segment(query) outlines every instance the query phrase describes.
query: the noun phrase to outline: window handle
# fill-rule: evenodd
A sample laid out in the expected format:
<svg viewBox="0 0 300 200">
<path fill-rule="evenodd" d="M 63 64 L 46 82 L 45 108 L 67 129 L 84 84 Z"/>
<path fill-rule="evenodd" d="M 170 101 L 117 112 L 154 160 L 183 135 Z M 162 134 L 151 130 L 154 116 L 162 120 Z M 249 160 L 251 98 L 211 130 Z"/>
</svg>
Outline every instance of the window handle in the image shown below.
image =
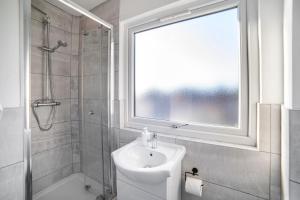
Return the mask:
<svg viewBox="0 0 300 200">
<path fill-rule="evenodd" d="M 174 124 L 169 127 L 177 129 L 180 128 L 184 126 L 188 126 L 190 124 Z"/>
</svg>

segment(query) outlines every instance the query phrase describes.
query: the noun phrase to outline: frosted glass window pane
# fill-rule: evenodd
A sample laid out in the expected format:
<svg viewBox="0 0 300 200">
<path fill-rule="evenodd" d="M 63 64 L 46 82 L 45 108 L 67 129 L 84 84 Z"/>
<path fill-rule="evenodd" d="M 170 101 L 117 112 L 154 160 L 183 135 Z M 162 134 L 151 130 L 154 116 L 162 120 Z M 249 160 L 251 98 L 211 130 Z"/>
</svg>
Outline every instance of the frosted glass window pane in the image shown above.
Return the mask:
<svg viewBox="0 0 300 200">
<path fill-rule="evenodd" d="M 238 16 L 238 10 L 234 8 L 228 10 L 199 17 L 152 29 L 135 33 L 134 37 L 135 41 L 135 84 L 134 88 L 135 92 L 135 98 L 134 113 L 136 117 L 146 118 L 186 123 L 215 125 L 237 127 L 239 124 L 240 61 L 240 34 Z"/>
</svg>

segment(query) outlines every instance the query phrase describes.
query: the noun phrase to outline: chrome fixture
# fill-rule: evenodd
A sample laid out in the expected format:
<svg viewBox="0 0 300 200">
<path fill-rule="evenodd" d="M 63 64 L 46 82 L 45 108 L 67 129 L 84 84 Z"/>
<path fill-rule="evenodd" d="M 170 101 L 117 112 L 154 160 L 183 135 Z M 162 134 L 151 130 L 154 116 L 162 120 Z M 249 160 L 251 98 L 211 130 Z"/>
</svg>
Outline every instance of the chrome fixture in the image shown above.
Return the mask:
<svg viewBox="0 0 300 200">
<path fill-rule="evenodd" d="M 47 15 L 43 13 L 45 16 L 43 20 L 43 27 L 44 33 L 43 46 L 39 48 L 44 52 L 43 57 L 44 55 L 44 67 L 46 74 L 46 79 L 45 86 L 43 86 L 43 98 L 35 100 L 31 105 L 32 111 L 35 118 L 39 127 L 41 131 L 47 131 L 51 129 L 52 127 L 56 112 L 56 106 L 59 106 L 61 103 L 54 100 L 53 95 L 53 85 L 51 76 L 52 72 L 51 52 L 52 53 L 56 51 L 60 46 L 67 47 L 67 43 L 60 40 L 58 40 L 57 44 L 54 48 L 49 48 L 50 40 L 50 19 Z M 36 108 L 40 107 L 44 107 L 47 106 L 51 107 L 49 115 L 45 124 L 47 124 L 44 126 L 41 124 L 40 119 L 36 111 Z"/>
<path fill-rule="evenodd" d="M 93 110 L 90 110 L 88 113 L 88 115 L 94 115 L 95 114 Z"/>
<path fill-rule="evenodd" d="M 57 44 L 55 47 L 51 48 L 50 48 L 46 46 L 39 47 L 44 51 L 48 51 L 46 52 L 54 53 L 58 48 L 62 46 L 63 47 L 67 47 L 67 42 L 60 40 L 59 41 L 58 39 Z"/>
<path fill-rule="evenodd" d="M 62 103 L 54 101 L 52 102 L 37 102 L 33 103 L 33 106 L 36 107 L 51 106 L 58 106 Z"/>
<path fill-rule="evenodd" d="M 149 145 L 152 149 L 156 149 L 157 147 L 158 137 L 157 133 L 152 133 L 151 132 L 150 137 L 148 141 L 148 147 Z"/>
<path fill-rule="evenodd" d="M 188 126 L 190 124 L 174 124 L 169 127 L 177 129 L 180 128 L 184 126 Z"/>
</svg>

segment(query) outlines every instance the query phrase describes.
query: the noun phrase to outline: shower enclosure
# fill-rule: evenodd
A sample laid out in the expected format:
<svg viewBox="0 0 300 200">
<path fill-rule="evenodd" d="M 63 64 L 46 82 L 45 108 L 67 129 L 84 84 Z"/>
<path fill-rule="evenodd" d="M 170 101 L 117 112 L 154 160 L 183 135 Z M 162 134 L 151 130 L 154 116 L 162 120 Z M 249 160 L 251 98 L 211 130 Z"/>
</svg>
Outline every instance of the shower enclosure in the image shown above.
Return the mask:
<svg viewBox="0 0 300 200">
<path fill-rule="evenodd" d="M 60 200 L 67 199 L 81 200 L 100 199 L 113 199 L 115 195 L 114 176 L 110 154 L 113 149 L 113 137 L 112 124 L 113 108 L 112 104 L 113 94 L 113 50 L 114 44 L 113 35 L 113 26 L 69 0 L 32 0 L 30 7 L 31 13 L 31 49 L 31 63 L 27 79 L 30 73 L 31 90 L 27 97 L 28 101 L 27 112 L 31 111 L 30 123 L 27 128 L 32 130 L 27 135 L 27 152 L 25 152 L 27 162 L 26 175 L 27 182 L 26 187 L 26 200 L 37 199 L 35 200 L 54 199 Z"/>
</svg>

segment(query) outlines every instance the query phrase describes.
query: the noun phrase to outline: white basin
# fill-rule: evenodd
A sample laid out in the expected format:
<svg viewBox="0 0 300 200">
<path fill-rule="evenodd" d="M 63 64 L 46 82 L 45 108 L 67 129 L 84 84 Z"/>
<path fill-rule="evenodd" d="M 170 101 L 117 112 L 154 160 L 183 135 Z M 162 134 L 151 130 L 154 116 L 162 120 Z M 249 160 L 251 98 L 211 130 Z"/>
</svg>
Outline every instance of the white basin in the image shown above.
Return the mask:
<svg viewBox="0 0 300 200">
<path fill-rule="evenodd" d="M 158 183 L 165 181 L 168 177 L 172 176 L 173 169 L 179 164 L 180 165 L 186 151 L 184 146 L 162 142 L 158 142 L 158 147 L 154 149 L 144 146 L 139 138 L 132 142 L 113 152 L 112 156 L 118 171 L 131 180 L 136 181 L 143 183 L 149 184 Z"/>
</svg>

